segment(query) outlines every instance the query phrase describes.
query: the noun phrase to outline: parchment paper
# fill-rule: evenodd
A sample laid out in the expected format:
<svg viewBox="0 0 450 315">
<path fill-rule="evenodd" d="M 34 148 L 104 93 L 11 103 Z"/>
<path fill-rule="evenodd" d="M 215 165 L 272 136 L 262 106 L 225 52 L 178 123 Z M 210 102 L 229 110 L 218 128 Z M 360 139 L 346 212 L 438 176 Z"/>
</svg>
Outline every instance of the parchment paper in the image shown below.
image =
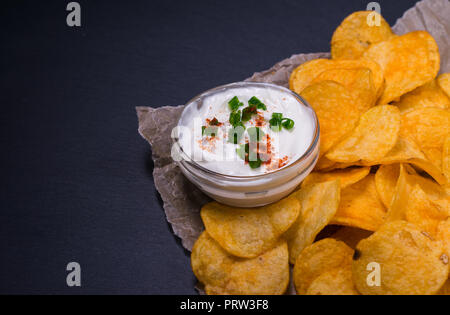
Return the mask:
<svg viewBox="0 0 450 315">
<path fill-rule="evenodd" d="M 190 251 L 194 243 L 204 228 L 199 215 L 200 207 L 211 200 L 184 178 L 180 171 L 171 158 L 171 130 L 177 123 L 184 106 L 166 106 L 158 108 L 146 107 L 136 107 L 139 124 L 139 133 L 151 144 L 154 163 L 154 169 L 153 173 L 156 188 L 160 194 L 164 204 L 164 210 L 168 221 L 172 226 L 174 232 L 182 241 L 183 246 Z M 441 72 L 450 72 L 450 2 L 446 0 L 425 0 L 419 2 L 412 8 L 406 11 L 404 15 L 398 20 L 393 28 L 394 32 L 399 35 L 416 30 L 426 30 L 434 37 L 438 44 L 441 57 Z M 311 54 L 298 54 L 281 61 L 268 70 L 255 73 L 245 81 L 266 82 L 273 83 L 287 87 L 290 73 L 297 66 L 309 60 L 319 58 L 328 58 L 330 53 L 313 53 Z"/>
</svg>

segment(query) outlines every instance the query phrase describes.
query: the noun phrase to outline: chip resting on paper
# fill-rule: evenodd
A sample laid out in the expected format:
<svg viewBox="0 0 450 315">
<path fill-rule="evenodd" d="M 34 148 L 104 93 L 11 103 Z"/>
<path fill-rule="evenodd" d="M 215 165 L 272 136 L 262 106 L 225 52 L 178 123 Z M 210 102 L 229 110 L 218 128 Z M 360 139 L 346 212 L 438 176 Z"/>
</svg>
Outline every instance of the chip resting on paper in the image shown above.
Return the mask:
<svg viewBox="0 0 450 315">
<path fill-rule="evenodd" d="M 435 78 L 439 70 L 440 64 L 440 57 L 438 47 L 433 37 L 427 31 L 416 31 L 400 36 L 395 36 L 390 39 L 373 45 L 364 52 L 363 58 L 377 62 L 383 70 L 385 81 L 385 88 L 382 94 L 378 100 L 378 104 L 384 105 L 396 100 L 404 94 L 411 91 Z"/>
<path fill-rule="evenodd" d="M 302 188 L 298 191 L 293 193 L 291 196 L 297 198 L 301 205 L 301 211 L 297 220 L 286 233 L 286 238 L 288 239 L 290 262 L 294 264 L 297 257 L 303 249 L 313 243 L 316 236 L 331 220 L 335 215 L 339 205 L 340 195 L 340 189 L 339 180 L 334 180 L 310 185 Z"/>
<path fill-rule="evenodd" d="M 327 238 L 306 247 L 297 258 L 294 267 L 293 274 L 293 278 L 297 294 L 303 295 L 306 294 L 314 280 L 324 273 L 337 268 L 345 269 L 350 268 L 352 261 L 353 250 L 344 243 L 331 238 Z"/>
<path fill-rule="evenodd" d="M 369 68 L 361 67 L 362 68 L 346 69 L 340 69 L 342 68 L 326 70 L 317 76 L 310 84 L 328 80 L 337 82 L 345 86 L 350 91 L 353 93 L 357 103 L 359 111 L 363 113 L 375 104 L 377 97 L 377 90 L 373 82 L 373 77 L 372 72 Z"/>
<path fill-rule="evenodd" d="M 333 59 L 343 58 L 344 59 L 357 59 L 372 45 L 389 39 L 395 36 L 392 31 L 389 25 L 380 14 L 374 11 L 358 11 L 347 16 L 334 32 L 331 42 L 331 54 Z"/>
<path fill-rule="evenodd" d="M 360 115 L 356 101 L 351 92 L 342 85 L 333 81 L 324 81 L 308 86 L 301 94 L 313 108 L 317 114 L 321 130 L 320 141 L 320 151 L 322 155 L 338 142 L 355 127 Z"/>
<path fill-rule="evenodd" d="M 278 239 L 296 220 L 300 212 L 300 204 L 296 198 L 288 197 L 269 205 L 257 208 L 237 208 L 224 205 L 214 202 L 206 204 L 201 210 L 201 216 L 208 234 L 214 239 L 227 251 L 231 254 L 239 257 L 250 258 L 256 257 L 270 249 L 277 243 Z"/>
<path fill-rule="evenodd" d="M 272 295 L 277 295 L 282 294 L 286 291 L 289 281 L 289 272 L 288 251 L 286 242 L 281 241 L 275 244 L 274 248 L 257 257 L 248 259 L 238 258 L 233 256 L 228 253 L 213 239 L 209 236 L 207 232 L 203 232 L 194 245 L 191 256 L 191 263 L 193 271 L 199 281 L 205 286 L 205 290 L 207 294 L 216 295 L 259 295 L 263 294 Z"/>
<path fill-rule="evenodd" d="M 315 59 L 304 63 L 297 67 L 291 74 L 289 80 L 289 85 L 290 89 L 299 94 L 316 79 L 326 71 L 335 70 L 338 72 L 345 70 L 355 70 L 370 69 L 370 78 L 376 91 L 376 95 L 379 96 L 384 88 L 384 78 L 383 69 L 375 62 L 367 59 L 347 60 Z M 352 81 L 352 76 L 347 74 L 344 78 L 340 78 L 335 71 L 333 74 L 333 80 L 345 86 L 347 84 L 348 89 L 358 85 L 358 82 Z M 323 74 L 324 77 L 331 75 L 329 74 Z M 353 73 L 358 75 L 358 72 Z"/>
<path fill-rule="evenodd" d="M 399 110 L 394 106 L 385 105 L 373 107 L 362 115 L 357 126 L 353 131 L 326 154 L 327 158 L 332 161 L 348 163 L 357 162 L 361 160 L 372 161 L 380 159 L 386 155 L 395 145 L 398 138 L 401 122 L 401 118 Z"/>
<path fill-rule="evenodd" d="M 380 199 L 376 190 L 374 175 L 370 174 L 362 180 L 341 190 L 341 199 L 337 213 L 331 222 L 331 224 L 341 225 L 354 227 L 370 231 L 375 231 L 385 222 L 386 210 Z"/>
<path fill-rule="evenodd" d="M 440 75 L 439 75 L 437 79 L 437 82 L 439 86 L 446 94 L 450 99 L 450 73 L 444 73 Z"/>
<path fill-rule="evenodd" d="M 353 279 L 356 287 L 359 292 L 366 295 L 428 295 L 437 293 L 447 280 L 449 272 L 448 259 L 445 253 L 441 242 L 434 241 L 414 225 L 403 221 L 393 221 L 386 224 L 371 236 L 358 244 L 353 259 Z M 369 285 L 368 277 L 372 271 L 367 269 L 370 263 L 379 265 L 379 285 Z M 371 280 L 376 281 L 377 275 L 374 274 Z"/>
</svg>

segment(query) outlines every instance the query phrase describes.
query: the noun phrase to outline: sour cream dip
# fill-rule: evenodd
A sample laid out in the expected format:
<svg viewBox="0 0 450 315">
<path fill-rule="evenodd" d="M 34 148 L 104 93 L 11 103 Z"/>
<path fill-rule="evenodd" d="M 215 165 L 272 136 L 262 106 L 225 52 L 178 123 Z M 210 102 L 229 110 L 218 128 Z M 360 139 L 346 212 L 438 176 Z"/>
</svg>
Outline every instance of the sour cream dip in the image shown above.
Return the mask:
<svg viewBox="0 0 450 315">
<path fill-rule="evenodd" d="M 277 201 L 292 191 L 314 167 L 318 156 L 319 128 L 317 118 L 313 110 L 301 97 L 289 90 L 279 86 L 263 83 L 241 82 L 215 88 L 199 95 L 186 104 L 176 129 L 172 135 L 175 141 L 172 155 L 187 178 L 207 194 L 222 203 L 247 207 L 254 207 Z"/>
</svg>

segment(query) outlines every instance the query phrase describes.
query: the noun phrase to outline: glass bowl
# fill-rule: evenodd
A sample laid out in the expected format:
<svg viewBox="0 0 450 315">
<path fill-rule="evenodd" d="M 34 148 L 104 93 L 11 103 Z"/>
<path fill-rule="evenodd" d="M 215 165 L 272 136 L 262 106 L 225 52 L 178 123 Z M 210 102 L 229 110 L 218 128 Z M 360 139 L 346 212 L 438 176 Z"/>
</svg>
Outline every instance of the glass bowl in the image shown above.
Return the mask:
<svg viewBox="0 0 450 315">
<path fill-rule="evenodd" d="M 177 131 L 171 136 L 174 140 L 172 151 L 172 157 L 188 180 L 206 194 L 218 202 L 231 206 L 242 207 L 257 207 L 269 204 L 277 201 L 291 193 L 312 170 L 317 162 L 319 154 L 320 127 L 317 116 L 311 106 L 297 94 L 286 88 L 274 84 L 250 82 L 238 82 L 217 87 L 204 92 L 190 100 L 185 107 L 178 123 L 179 127 L 187 126 L 187 114 L 197 106 L 202 106 L 205 98 L 216 93 L 221 93 L 228 89 L 244 87 L 260 87 L 281 91 L 294 97 L 298 102 L 299 106 L 304 106 L 312 115 L 314 128 L 312 140 L 304 154 L 294 161 L 282 168 L 263 174 L 248 176 L 238 176 L 223 174 L 210 170 L 200 165 L 184 152 L 178 140 Z"/>
</svg>

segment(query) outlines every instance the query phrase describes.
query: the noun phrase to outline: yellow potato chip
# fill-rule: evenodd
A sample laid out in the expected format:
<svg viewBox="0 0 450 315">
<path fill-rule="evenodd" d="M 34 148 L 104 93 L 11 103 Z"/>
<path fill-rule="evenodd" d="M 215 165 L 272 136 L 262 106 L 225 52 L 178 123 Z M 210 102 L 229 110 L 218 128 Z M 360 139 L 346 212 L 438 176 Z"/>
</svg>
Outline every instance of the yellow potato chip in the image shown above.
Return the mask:
<svg viewBox="0 0 450 315">
<path fill-rule="evenodd" d="M 447 220 L 441 222 L 438 226 L 437 239 L 443 242 L 445 251 L 446 251 L 446 253 L 450 258 L 450 218 L 445 219 Z"/>
<path fill-rule="evenodd" d="M 293 278 L 297 294 L 303 295 L 306 294 L 308 289 L 313 281 L 318 277 L 325 272 L 335 268 L 345 268 L 352 265 L 352 260 L 353 250 L 344 243 L 330 238 L 328 238 L 317 242 L 305 248 L 298 257 L 294 266 L 293 273 Z"/>
<path fill-rule="evenodd" d="M 414 215 L 414 212 L 418 213 L 422 212 L 424 217 L 415 218 L 415 224 L 419 221 L 428 222 L 426 217 L 440 217 L 439 213 L 443 213 L 449 215 L 450 207 L 449 198 L 447 193 L 443 187 L 431 180 L 418 175 L 412 168 L 402 164 L 400 167 L 400 172 L 393 197 L 388 211 L 387 220 L 391 221 L 400 220 L 408 220 L 407 213 L 410 210 L 409 214 L 411 221 Z"/>
<path fill-rule="evenodd" d="M 380 14 L 374 11 L 359 11 L 351 14 L 345 18 L 341 24 L 335 31 L 332 37 L 331 44 L 331 54 L 333 59 L 341 58 L 350 59 L 356 59 L 360 57 L 367 48 L 376 43 L 384 41 L 396 35 L 394 35 L 389 25 Z M 376 25 L 372 24 L 374 22 L 379 22 Z"/>
<path fill-rule="evenodd" d="M 267 294 L 271 295 L 282 294 L 286 291 L 289 281 L 289 274 L 288 251 L 286 242 L 280 242 L 276 244 L 274 248 L 255 258 L 248 259 L 238 258 L 229 254 L 213 239 L 204 231 L 194 245 L 191 256 L 191 261 L 192 269 L 198 280 L 203 283 L 207 294 L 222 295 L 250 295 Z"/>
<path fill-rule="evenodd" d="M 308 86 L 301 94 L 316 112 L 320 126 L 320 152 L 321 156 L 355 127 L 360 115 L 355 99 L 349 91 L 342 85 L 333 81 L 323 81 L 318 83 Z"/>
<path fill-rule="evenodd" d="M 313 243 L 318 234 L 330 221 L 336 213 L 339 204 L 340 196 L 339 180 L 331 181 L 313 184 L 302 188 L 298 191 L 293 193 L 291 196 L 297 198 L 301 205 L 301 212 L 297 220 L 286 233 L 286 237 L 288 240 L 290 261 L 293 265 L 297 257 L 303 249 Z"/>
<path fill-rule="evenodd" d="M 324 156 L 322 156 L 318 161 L 314 169 L 317 171 L 331 168 L 337 162 L 331 161 Z"/>
<path fill-rule="evenodd" d="M 407 201 L 404 203 L 404 212 L 406 220 L 414 224 L 423 231 L 427 232 L 433 237 L 437 235 L 438 226 L 441 222 L 449 217 L 449 213 L 432 202 L 429 197 L 417 183 L 412 189 Z"/>
<path fill-rule="evenodd" d="M 440 290 L 437 294 L 438 295 L 450 295 L 450 280 L 447 280 L 447 281 Z"/>
<path fill-rule="evenodd" d="M 380 159 L 386 155 L 395 145 L 397 141 L 401 123 L 401 117 L 398 108 L 388 105 L 377 106 L 372 108 L 362 115 L 357 126 L 353 131 L 326 154 L 327 158 L 333 161 L 348 163 L 357 162 L 361 160 L 372 161 Z"/>
<path fill-rule="evenodd" d="M 442 170 L 444 174 L 447 179 L 447 181 L 450 181 L 450 136 L 447 136 L 443 146 L 442 165 Z"/>
<path fill-rule="evenodd" d="M 354 168 L 350 168 L 332 171 L 330 172 L 313 172 L 308 175 L 304 180 L 300 186 L 304 187 L 311 184 L 335 180 L 339 180 L 341 189 L 353 184 L 361 180 L 368 175 L 370 171 L 370 167 L 358 167 Z"/>
<path fill-rule="evenodd" d="M 396 186 L 400 171 L 400 167 L 399 164 L 392 164 L 388 165 L 381 165 L 377 171 L 375 175 L 375 183 L 378 194 L 385 207 L 389 208 L 391 202 L 394 195 Z"/>
<path fill-rule="evenodd" d="M 441 170 L 442 164 L 442 151 L 445 140 L 450 134 L 450 111 L 437 108 L 422 108 L 403 114 L 402 118 L 401 136 L 407 138 L 414 140 L 425 154 L 429 161 L 433 163 L 437 167 Z"/>
<path fill-rule="evenodd" d="M 364 52 L 363 57 L 377 62 L 383 70 L 385 79 L 385 88 L 381 96 L 378 100 L 378 104 L 383 105 L 394 101 L 406 93 L 430 81 L 435 78 L 439 70 L 440 64 L 440 58 L 437 44 L 431 35 L 425 31 L 416 31 L 400 36 L 395 36 L 388 40 L 373 45 Z"/>
<path fill-rule="evenodd" d="M 448 96 L 444 93 L 435 80 L 433 80 L 402 96 L 399 102 L 392 104 L 398 107 L 402 113 L 408 112 L 416 109 L 423 108 L 432 107 L 437 108 L 446 109 L 450 107 L 450 100 Z"/>
<path fill-rule="evenodd" d="M 384 80 L 383 69 L 376 62 L 366 59 L 348 60 L 315 59 L 304 63 L 295 69 L 292 73 L 289 80 L 289 88 L 299 94 L 315 79 L 323 72 L 327 70 L 338 69 L 354 69 L 367 68 L 371 70 L 373 84 L 379 96 L 384 87 Z"/>
<path fill-rule="evenodd" d="M 343 268 L 339 268 L 333 269 L 326 271 L 319 276 L 315 279 L 313 281 L 307 290 L 306 295 L 359 295 L 353 284 L 351 266 Z"/>
<path fill-rule="evenodd" d="M 338 163 L 333 165 L 334 168 L 348 167 L 350 164 L 354 164 L 367 166 L 380 165 L 399 163 L 407 163 L 412 164 L 426 172 L 442 185 L 446 184 L 446 178 L 440 169 L 428 160 L 414 140 L 399 136 L 396 144 L 385 156 L 378 160 L 372 161 L 362 161 L 358 163 Z"/>
<path fill-rule="evenodd" d="M 447 280 L 449 272 L 448 258 L 445 254 L 441 243 L 432 240 L 413 224 L 402 221 L 393 221 L 386 224 L 371 236 L 358 244 L 353 257 L 353 280 L 358 291 L 365 295 L 428 295 L 437 293 Z"/>
<path fill-rule="evenodd" d="M 336 232 L 330 236 L 332 238 L 343 242 L 353 249 L 357 247 L 355 246 L 362 240 L 369 237 L 374 232 L 352 227 L 343 226 Z"/>
<path fill-rule="evenodd" d="M 201 210 L 201 216 L 208 234 L 214 239 L 226 250 L 233 255 L 246 258 L 253 258 L 272 248 L 279 238 L 296 220 L 300 212 L 300 204 L 296 198 L 285 198 L 275 203 L 257 208 L 237 208 L 223 205 L 216 202 L 212 202 L 205 205 Z"/>
<path fill-rule="evenodd" d="M 345 69 L 340 68 L 334 69 L 326 70 L 317 76 L 311 83 L 311 84 L 323 81 L 331 80 L 339 83 L 346 87 L 350 91 L 352 92 L 357 102 L 358 108 L 361 113 L 366 111 L 375 104 L 377 97 L 377 91 L 374 85 L 372 73 L 369 68 L 363 68 Z"/>
<path fill-rule="evenodd" d="M 332 224 L 350 226 L 370 231 L 376 231 L 385 221 L 386 210 L 378 196 L 375 185 L 374 174 L 370 174 L 362 180 L 341 190 L 341 201 L 337 212 L 331 223 Z"/>
<path fill-rule="evenodd" d="M 439 75 L 437 79 L 437 82 L 440 87 L 446 94 L 450 99 L 450 73 L 445 73 L 440 75 Z"/>
</svg>

